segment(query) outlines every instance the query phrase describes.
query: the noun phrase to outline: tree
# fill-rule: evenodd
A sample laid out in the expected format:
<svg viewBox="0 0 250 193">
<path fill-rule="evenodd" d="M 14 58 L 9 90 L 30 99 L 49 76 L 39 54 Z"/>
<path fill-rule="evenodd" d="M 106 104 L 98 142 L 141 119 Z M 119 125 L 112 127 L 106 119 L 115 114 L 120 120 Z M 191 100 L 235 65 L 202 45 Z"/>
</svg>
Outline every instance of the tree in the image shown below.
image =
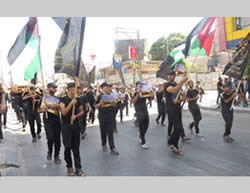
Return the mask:
<svg viewBox="0 0 250 193">
<path fill-rule="evenodd" d="M 170 52 L 174 49 L 175 45 L 186 40 L 186 36 L 184 34 L 180 33 L 174 33 L 176 32 L 169 34 L 169 36 L 167 37 L 162 37 L 157 40 L 151 47 L 149 53 L 151 55 L 151 59 L 154 60 L 164 60 Z"/>
</svg>

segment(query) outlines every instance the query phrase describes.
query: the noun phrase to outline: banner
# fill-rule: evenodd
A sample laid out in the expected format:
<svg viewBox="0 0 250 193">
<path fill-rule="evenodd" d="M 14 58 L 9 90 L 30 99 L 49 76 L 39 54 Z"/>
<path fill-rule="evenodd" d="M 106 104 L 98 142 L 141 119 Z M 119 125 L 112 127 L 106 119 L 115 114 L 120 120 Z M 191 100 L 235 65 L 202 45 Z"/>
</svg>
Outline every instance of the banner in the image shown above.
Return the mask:
<svg viewBox="0 0 250 193">
<path fill-rule="evenodd" d="M 250 60 L 249 52 L 250 54 L 250 33 L 237 45 L 237 49 L 236 52 L 233 56 L 233 57 L 232 61 L 228 63 L 225 67 L 223 74 L 234 78 L 239 80 L 243 78 L 242 77 L 246 68 L 246 67 Z"/>
<path fill-rule="evenodd" d="M 81 56 L 83 40 L 85 27 L 86 19 L 85 17 L 69 17 L 65 19 L 65 23 L 63 31 L 63 33 L 59 42 L 58 49 L 57 47 L 55 58 L 55 63 L 54 70 L 55 68 L 55 73 L 65 73 L 72 76 L 77 77 L 79 76 L 79 72 L 81 60 Z"/>
</svg>

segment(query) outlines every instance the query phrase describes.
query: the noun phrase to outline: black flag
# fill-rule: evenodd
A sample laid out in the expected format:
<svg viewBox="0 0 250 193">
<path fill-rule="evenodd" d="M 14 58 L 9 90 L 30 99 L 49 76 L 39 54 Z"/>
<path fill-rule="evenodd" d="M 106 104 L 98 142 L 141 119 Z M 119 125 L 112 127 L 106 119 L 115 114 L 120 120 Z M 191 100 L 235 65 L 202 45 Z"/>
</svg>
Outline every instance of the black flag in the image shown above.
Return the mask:
<svg viewBox="0 0 250 193">
<path fill-rule="evenodd" d="M 239 80 L 242 79 L 243 74 L 249 61 L 250 57 L 249 58 L 250 48 L 250 33 L 237 45 L 237 49 L 236 52 L 233 56 L 233 57 L 232 61 L 228 63 L 225 67 L 223 74 L 234 78 Z"/>
<path fill-rule="evenodd" d="M 78 77 L 79 73 L 80 66 L 81 60 L 81 56 L 83 40 L 85 27 L 86 19 L 85 17 L 69 17 L 65 19 L 63 17 L 62 20 L 65 20 L 63 32 L 57 50 L 56 49 L 55 63 L 54 70 L 55 68 L 55 73 L 65 73 L 72 76 L 77 77 Z"/>
<path fill-rule="evenodd" d="M 161 78 L 167 80 L 168 80 L 168 74 L 172 69 L 173 71 L 172 63 L 173 65 L 174 59 L 174 58 L 169 55 L 168 56 L 165 60 L 164 60 L 160 66 L 158 72 L 157 70 L 156 76 L 157 78 Z"/>
</svg>

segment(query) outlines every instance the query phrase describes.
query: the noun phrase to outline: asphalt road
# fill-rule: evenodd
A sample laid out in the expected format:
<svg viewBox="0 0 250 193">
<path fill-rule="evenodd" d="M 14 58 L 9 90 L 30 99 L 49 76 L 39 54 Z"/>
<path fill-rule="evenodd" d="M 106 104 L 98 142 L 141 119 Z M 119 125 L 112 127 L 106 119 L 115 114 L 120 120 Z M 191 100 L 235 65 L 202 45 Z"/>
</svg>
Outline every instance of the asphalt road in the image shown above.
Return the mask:
<svg viewBox="0 0 250 193">
<path fill-rule="evenodd" d="M 191 136 L 191 143 L 180 143 L 180 149 L 184 152 L 184 156 L 178 156 L 174 154 L 168 149 L 166 138 L 168 128 L 156 125 L 155 121 L 156 115 L 156 106 L 154 103 L 153 108 L 149 108 L 150 114 L 150 123 L 146 138 L 149 149 L 144 151 L 139 144 L 138 133 L 138 129 L 133 126 L 132 116 L 125 118 L 125 123 L 118 123 L 119 133 L 114 133 L 115 142 L 116 146 L 120 153 L 120 156 L 114 156 L 107 152 L 102 152 L 98 121 L 93 125 L 88 126 L 86 139 L 81 141 L 80 147 L 82 168 L 86 172 L 88 176 L 250 176 L 250 139 L 249 114 L 235 114 L 232 132 L 232 136 L 237 140 L 231 144 L 226 143 L 222 137 L 224 130 L 224 122 L 220 113 L 212 111 L 202 111 L 202 115 L 203 119 L 200 124 L 201 133 L 204 137 Z M 15 114 L 11 110 L 9 111 L 7 129 L 4 130 L 4 140 L 0 145 L 0 164 L 5 163 L 17 164 L 20 168 L 9 167 L 0 169 L 2 176 L 66 176 L 66 165 L 63 156 L 63 144 L 61 150 L 61 157 L 63 161 L 61 165 L 55 165 L 53 161 L 46 160 L 47 152 L 47 146 L 45 134 L 43 129 L 42 135 L 42 139 L 36 143 L 31 143 L 31 136 L 27 125 L 26 132 L 22 132 L 21 125 L 16 122 Z M 190 112 L 184 109 L 183 114 L 183 122 L 187 136 L 191 135 L 186 128 L 192 119 Z M 130 115 L 134 114 L 131 109 Z"/>
</svg>

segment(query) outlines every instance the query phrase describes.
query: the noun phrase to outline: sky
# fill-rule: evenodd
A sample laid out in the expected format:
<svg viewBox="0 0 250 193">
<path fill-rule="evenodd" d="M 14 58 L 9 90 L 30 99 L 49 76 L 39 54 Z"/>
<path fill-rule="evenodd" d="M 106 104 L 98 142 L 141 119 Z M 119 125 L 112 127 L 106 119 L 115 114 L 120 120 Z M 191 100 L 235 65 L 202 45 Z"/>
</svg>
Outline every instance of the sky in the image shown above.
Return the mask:
<svg viewBox="0 0 250 193">
<path fill-rule="evenodd" d="M 148 49 L 159 37 L 166 36 L 173 32 L 180 32 L 186 35 L 189 33 L 202 18 L 200 17 L 87 17 L 84 38 L 82 53 L 83 62 L 91 63 L 90 55 L 95 53 L 96 57 L 95 63 L 98 69 L 99 68 L 110 66 L 112 62 L 112 55 L 114 52 L 114 40 L 118 38 L 127 39 L 129 38 L 136 39 L 136 33 L 129 33 L 126 35 L 118 34 L 120 35 L 115 34 L 115 28 L 125 28 L 126 31 L 134 31 L 139 30 L 140 38 L 147 39 L 148 43 Z M 7 55 L 10 48 L 14 42 L 17 36 L 23 27 L 28 22 L 28 17 L 0 17 L 0 24 L 1 28 L 0 33 L 0 63 L 5 83 L 9 81 L 9 71 L 12 70 L 13 81 L 18 83 L 23 80 L 23 76 L 25 65 L 30 62 L 31 54 L 26 55 L 27 51 L 23 55 L 22 53 L 10 68 L 7 61 Z M 54 58 L 56 49 L 62 32 L 60 29 L 50 17 L 38 17 L 39 32 L 41 37 L 41 57 L 45 78 L 53 73 Z M 91 66 L 87 66 L 87 70 L 90 70 Z"/>
</svg>

